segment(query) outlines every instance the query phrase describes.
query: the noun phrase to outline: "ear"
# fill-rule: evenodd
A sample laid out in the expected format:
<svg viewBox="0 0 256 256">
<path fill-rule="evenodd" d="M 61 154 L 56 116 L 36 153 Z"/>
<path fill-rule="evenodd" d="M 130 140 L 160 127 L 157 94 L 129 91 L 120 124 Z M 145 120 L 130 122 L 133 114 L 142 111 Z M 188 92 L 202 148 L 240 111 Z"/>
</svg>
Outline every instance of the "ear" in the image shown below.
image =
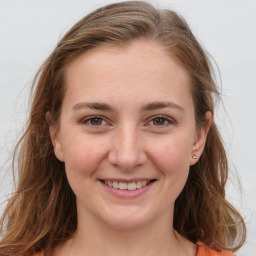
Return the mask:
<svg viewBox="0 0 256 256">
<path fill-rule="evenodd" d="M 51 113 L 48 111 L 46 114 L 46 119 L 49 126 L 49 131 L 52 143 L 54 150 L 55 155 L 58 160 L 62 162 L 64 162 L 64 159 L 62 147 L 60 142 L 59 139 L 58 129 L 52 120 Z"/>
<path fill-rule="evenodd" d="M 204 149 L 205 143 L 206 143 L 207 135 L 211 125 L 213 117 L 211 112 L 209 111 L 207 111 L 205 115 L 205 122 L 203 126 L 197 129 L 197 130 L 193 146 L 192 151 L 191 159 L 190 161 L 190 165 L 192 165 L 196 164 L 200 157 Z"/>
</svg>

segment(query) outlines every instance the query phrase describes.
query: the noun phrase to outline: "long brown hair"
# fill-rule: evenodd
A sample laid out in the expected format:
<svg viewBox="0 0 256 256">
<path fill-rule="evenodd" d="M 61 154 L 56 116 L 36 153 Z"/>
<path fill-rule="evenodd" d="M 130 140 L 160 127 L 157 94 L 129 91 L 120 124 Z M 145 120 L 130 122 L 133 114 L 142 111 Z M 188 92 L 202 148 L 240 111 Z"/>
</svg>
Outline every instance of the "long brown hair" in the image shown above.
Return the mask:
<svg viewBox="0 0 256 256">
<path fill-rule="evenodd" d="M 101 8 L 91 13 L 82 19 L 69 30 L 44 63 L 35 78 L 32 89 L 32 102 L 30 114 L 26 130 L 16 147 L 14 158 L 14 163 L 18 162 L 17 168 L 19 180 L 16 191 L 9 200 L 1 220 L 1 225 L 3 237 L 0 243 L 0 255 L 29 255 L 41 251 L 50 252 L 53 248 L 73 235 L 77 227 L 76 200 L 67 180 L 64 165 L 55 157 L 49 133 L 49 125 L 46 119 L 46 113 L 50 111 L 52 118 L 51 122 L 58 124 L 63 99 L 65 92 L 65 84 L 64 75 L 66 67 L 77 57 L 86 51 L 105 44 L 126 45 L 135 40 L 148 40 L 156 42 L 162 45 L 190 75 L 192 92 L 196 116 L 196 123 L 199 127 L 204 124 L 206 111 L 214 112 L 215 101 L 220 95 L 214 81 L 213 71 L 208 56 L 195 38 L 184 19 L 171 10 L 158 10 L 148 3 L 137 1 L 128 1 L 114 4 Z M 209 131 L 204 151 L 197 164 L 191 167 L 187 183 L 175 203 L 174 218 L 174 228 L 183 236 L 193 242 L 200 240 L 210 247 L 220 249 L 227 249 L 233 251 L 241 247 L 245 239 L 245 222 L 239 213 L 225 198 L 225 186 L 228 175 L 228 164 L 222 140 L 214 121 Z"/>
</svg>

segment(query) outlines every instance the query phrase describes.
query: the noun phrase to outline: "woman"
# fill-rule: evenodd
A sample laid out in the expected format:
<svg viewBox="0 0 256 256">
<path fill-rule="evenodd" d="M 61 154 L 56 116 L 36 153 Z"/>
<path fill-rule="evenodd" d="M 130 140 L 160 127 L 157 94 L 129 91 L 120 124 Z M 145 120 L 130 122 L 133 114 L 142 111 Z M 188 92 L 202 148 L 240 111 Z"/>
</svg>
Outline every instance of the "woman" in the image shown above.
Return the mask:
<svg viewBox="0 0 256 256">
<path fill-rule="evenodd" d="M 245 237 L 245 225 L 242 217 L 225 198 L 225 188 L 228 172 L 227 161 L 223 144 L 214 121 L 214 99 L 219 97 L 219 92 L 214 82 L 211 65 L 205 53 L 193 35 L 185 21 L 173 11 L 159 10 L 144 2 L 132 1 L 114 4 L 98 9 L 81 20 L 63 37 L 37 74 L 33 88 L 33 100 L 27 130 L 19 142 L 16 153 L 20 145 L 18 163 L 19 183 L 15 194 L 10 199 L 2 218 L 2 228 L 5 232 L 0 244 L 0 255 L 119 255 L 230 255 L 243 245 Z"/>
</svg>

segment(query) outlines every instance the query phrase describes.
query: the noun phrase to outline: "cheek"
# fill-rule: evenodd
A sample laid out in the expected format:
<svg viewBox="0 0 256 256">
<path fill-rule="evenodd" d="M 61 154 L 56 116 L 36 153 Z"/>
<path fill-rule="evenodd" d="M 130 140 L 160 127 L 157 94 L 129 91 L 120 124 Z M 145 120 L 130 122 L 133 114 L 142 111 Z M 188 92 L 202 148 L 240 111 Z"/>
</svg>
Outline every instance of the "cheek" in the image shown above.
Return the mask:
<svg viewBox="0 0 256 256">
<path fill-rule="evenodd" d="M 73 138 L 73 140 L 66 143 L 65 149 L 64 151 L 64 155 L 66 170 L 68 176 L 78 176 L 76 175 L 82 176 L 93 175 L 93 174 L 104 157 L 105 152 L 103 143 L 91 138 L 82 138 L 78 136 L 77 138 Z"/>
<path fill-rule="evenodd" d="M 94 140 L 87 139 L 79 137 L 81 138 L 74 139 L 68 143 L 66 143 L 67 147 L 65 147 L 64 155 L 65 161 L 65 166 L 67 178 L 70 185 L 77 198 L 92 197 L 91 192 L 94 187 L 91 187 L 94 182 L 95 178 L 95 174 L 99 166 L 104 158 L 104 146 L 102 142 L 98 142 L 98 143 Z"/>
<path fill-rule="evenodd" d="M 176 137 L 166 140 L 165 140 L 160 143 L 155 143 L 156 146 L 152 148 L 151 153 L 151 158 L 158 170 L 162 178 L 161 180 L 162 182 L 161 190 L 159 191 L 159 195 L 162 194 L 161 201 L 163 204 L 168 206 L 173 205 L 175 201 L 181 192 L 185 185 L 188 177 L 190 166 L 190 144 L 185 140 Z"/>
<path fill-rule="evenodd" d="M 151 151 L 151 156 L 161 172 L 163 172 L 166 176 L 170 175 L 175 176 L 187 176 L 190 167 L 191 149 L 190 143 L 186 140 L 175 137 L 167 140 L 164 140 L 160 143 L 155 143 Z"/>
</svg>

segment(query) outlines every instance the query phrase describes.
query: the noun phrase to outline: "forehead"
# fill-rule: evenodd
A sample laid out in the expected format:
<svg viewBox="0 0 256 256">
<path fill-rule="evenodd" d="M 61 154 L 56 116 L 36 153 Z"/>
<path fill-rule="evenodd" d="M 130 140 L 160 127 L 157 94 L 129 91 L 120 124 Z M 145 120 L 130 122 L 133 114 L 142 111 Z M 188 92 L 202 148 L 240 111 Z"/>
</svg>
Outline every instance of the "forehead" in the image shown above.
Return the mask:
<svg viewBox="0 0 256 256">
<path fill-rule="evenodd" d="M 119 66 L 123 59 L 123 65 L 136 64 L 138 60 L 147 62 L 146 66 L 137 67 L 139 72 L 143 68 L 148 70 L 153 67 L 157 71 L 162 70 L 164 72 L 166 68 L 170 70 L 174 66 L 179 66 L 179 69 L 183 71 L 184 75 L 186 73 L 188 79 L 188 75 L 189 76 L 187 72 L 180 63 L 181 62 L 176 61 L 176 58 L 171 50 L 166 47 L 159 42 L 151 40 L 141 39 L 132 41 L 126 44 L 122 44 L 106 43 L 100 46 L 97 46 L 83 53 L 74 59 L 67 67 L 66 73 L 69 73 L 70 69 L 83 63 L 102 66 L 105 65 L 114 64 L 117 60 Z M 156 62 L 157 64 L 158 67 L 156 67 Z"/>
<path fill-rule="evenodd" d="M 75 95 L 78 97 L 85 97 L 108 96 L 114 100 L 118 97 L 117 93 L 123 94 L 127 97 L 132 96 L 138 97 L 139 95 L 150 96 L 153 94 L 165 97 L 170 96 L 170 90 L 174 94 L 178 92 L 178 94 L 184 93 L 184 90 L 190 91 L 190 79 L 188 73 L 178 64 L 167 50 L 158 43 L 149 41 L 136 41 L 125 46 L 115 45 L 106 45 L 92 49 L 75 59 L 67 68 L 65 73 L 65 77 L 67 93 Z M 86 93 L 82 96 L 82 91 Z"/>
</svg>

